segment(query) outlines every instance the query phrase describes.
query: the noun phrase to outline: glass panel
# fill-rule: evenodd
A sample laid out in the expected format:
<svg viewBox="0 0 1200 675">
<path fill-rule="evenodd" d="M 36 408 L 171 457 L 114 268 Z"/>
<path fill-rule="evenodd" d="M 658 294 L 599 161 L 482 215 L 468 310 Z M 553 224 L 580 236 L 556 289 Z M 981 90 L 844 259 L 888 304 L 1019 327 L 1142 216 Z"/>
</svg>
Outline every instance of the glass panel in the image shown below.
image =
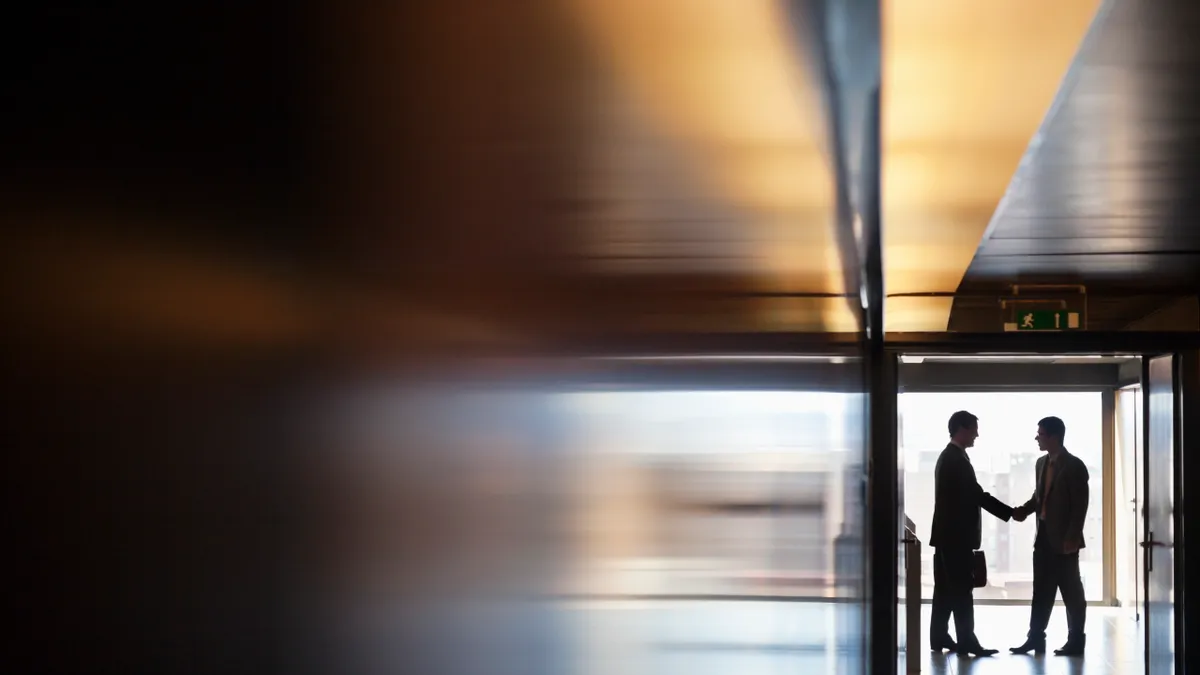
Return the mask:
<svg viewBox="0 0 1200 675">
<path fill-rule="evenodd" d="M 861 528 L 857 504 L 846 505 L 845 494 L 862 467 L 847 447 L 846 419 L 859 397 L 853 394 L 790 392 L 653 391 L 563 394 L 560 403 L 575 432 L 576 492 L 581 498 L 576 530 L 590 555 L 581 557 L 570 591 L 588 596 L 659 595 L 750 596 L 825 599 L 839 596 L 833 541 L 845 527 Z"/>
<path fill-rule="evenodd" d="M 862 501 L 862 394 L 850 393 L 767 391 L 665 391 L 562 394 L 558 403 L 573 432 L 571 454 L 577 473 L 571 490 L 578 498 L 571 525 L 579 552 L 564 592 L 588 599 L 581 639 L 595 654 L 633 654 L 651 644 L 660 654 L 647 657 L 657 672 L 693 672 L 748 666 L 755 651 L 792 654 L 780 661 L 804 669 L 823 667 L 851 673 L 861 668 L 863 506 Z"/>
<path fill-rule="evenodd" d="M 1145 382 L 1147 439 L 1145 448 L 1144 497 L 1145 506 L 1144 535 L 1147 545 L 1145 600 L 1146 660 L 1148 675 L 1174 673 L 1174 512 L 1174 474 L 1177 420 L 1174 355 L 1150 358 L 1147 369 L 1148 378 Z"/>
<path fill-rule="evenodd" d="M 1052 415 L 1062 418 L 1067 426 L 1066 449 L 1084 461 L 1090 473 L 1090 501 L 1084 532 L 1086 546 L 1080 553 L 1080 567 L 1088 600 L 1101 600 L 1103 592 L 1102 499 L 1102 404 L 1100 392 L 908 392 L 899 395 L 900 452 L 904 453 L 906 509 L 922 541 L 928 541 L 934 504 L 934 469 L 938 456 L 948 443 L 947 420 L 954 411 L 966 409 L 980 417 L 980 436 L 970 454 L 980 485 L 998 499 L 1011 505 L 1024 503 L 1032 494 L 1036 480 L 1034 466 L 1040 452 L 1034 439 L 1039 419 Z M 984 512 L 982 547 L 989 560 L 989 586 L 975 590 L 976 600 L 1001 599 L 1029 600 L 1032 595 L 1032 552 L 1036 531 L 1033 521 L 1004 523 Z M 923 597 L 933 596 L 932 547 L 922 548 Z"/>
<path fill-rule="evenodd" d="M 329 613 L 335 642 L 327 652 L 338 666 L 367 664 L 367 672 L 574 673 L 863 672 L 864 395 L 853 391 L 618 390 L 595 381 L 517 390 L 449 388 L 437 395 L 373 395 L 347 403 L 344 423 L 329 433 L 325 490 L 320 497 L 337 517 L 328 524 L 338 538 L 320 567 L 338 590 Z M 847 363 L 850 376 L 860 374 L 858 363 Z"/>
<path fill-rule="evenodd" d="M 1141 525 L 1140 509 L 1142 425 L 1142 393 L 1140 387 L 1130 387 L 1117 392 L 1116 411 L 1114 485 L 1115 512 L 1116 599 L 1121 605 L 1140 611 L 1142 572 Z"/>
</svg>

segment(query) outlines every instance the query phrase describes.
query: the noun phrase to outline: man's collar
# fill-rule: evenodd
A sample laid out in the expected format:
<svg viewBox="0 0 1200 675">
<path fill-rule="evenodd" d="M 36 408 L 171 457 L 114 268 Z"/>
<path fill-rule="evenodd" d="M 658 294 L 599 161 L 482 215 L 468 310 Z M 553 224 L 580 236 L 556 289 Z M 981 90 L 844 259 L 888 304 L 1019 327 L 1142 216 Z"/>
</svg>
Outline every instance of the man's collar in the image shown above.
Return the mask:
<svg viewBox="0 0 1200 675">
<path fill-rule="evenodd" d="M 965 453 L 967 449 L 950 439 L 949 444 L 957 448 L 961 451 Z"/>
<path fill-rule="evenodd" d="M 1065 447 L 1060 447 L 1059 449 L 1051 451 L 1047 451 L 1047 462 L 1056 462 L 1059 458 L 1067 453 Z"/>
</svg>

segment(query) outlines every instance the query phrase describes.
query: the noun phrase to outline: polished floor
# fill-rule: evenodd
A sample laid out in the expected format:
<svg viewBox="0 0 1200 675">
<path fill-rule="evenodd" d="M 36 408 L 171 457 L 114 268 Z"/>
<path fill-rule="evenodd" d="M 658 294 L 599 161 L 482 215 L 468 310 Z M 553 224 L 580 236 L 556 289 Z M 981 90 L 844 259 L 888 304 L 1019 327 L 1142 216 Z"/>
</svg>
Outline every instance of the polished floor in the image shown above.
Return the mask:
<svg viewBox="0 0 1200 675">
<path fill-rule="evenodd" d="M 792 602 L 648 601 L 587 603 L 569 609 L 559 626 L 574 636 L 575 673 L 709 674 L 860 673 L 861 617 L 854 604 Z M 932 653 L 927 648 L 928 605 L 924 605 L 922 618 L 921 673 L 1009 673 L 1091 675 L 1142 675 L 1142 626 L 1127 609 L 1089 607 L 1087 652 L 1083 658 L 1009 655 L 1008 648 L 1022 643 L 1027 626 L 1029 608 L 1018 606 L 977 606 L 977 633 L 983 645 L 1003 650 L 996 657 L 974 658 Z M 1048 633 L 1050 649 L 1058 648 L 1066 638 L 1065 616 L 1061 606 L 1055 608 Z M 904 673 L 907 665 L 901 649 L 898 672 Z"/>
<path fill-rule="evenodd" d="M 1143 655 L 1143 626 L 1129 609 L 1100 607 L 1089 607 L 1087 621 L 1088 643 L 1084 657 L 1060 657 L 1052 654 L 1019 656 L 1008 654 L 1008 648 L 1023 643 L 1028 623 L 1028 608 L 1016 606 L 980 606 L 976 608 L 977 635 L 984 646 L 1002 650 L 1000 655 L 983 658 L 960 657 L 952 654 L 935 654 L 926 649 L 920 649 L 921 673 L 944 674 L 987 674 L 1013 673 L 1045 675 L 1106 675 L 1111 674 L 1140 675 L 1144 672 Z M 1066 637 L 1065 611 L 1057 605 L 1048 630 L 1048 648 L 1052 650 L 1061 646 Z M 927 641 L 929 606 L 925 604 L 922 623 L 922 648 Z M 904 672 L 905 660 L 902 654 L 900 672 Z"/>
</svg>

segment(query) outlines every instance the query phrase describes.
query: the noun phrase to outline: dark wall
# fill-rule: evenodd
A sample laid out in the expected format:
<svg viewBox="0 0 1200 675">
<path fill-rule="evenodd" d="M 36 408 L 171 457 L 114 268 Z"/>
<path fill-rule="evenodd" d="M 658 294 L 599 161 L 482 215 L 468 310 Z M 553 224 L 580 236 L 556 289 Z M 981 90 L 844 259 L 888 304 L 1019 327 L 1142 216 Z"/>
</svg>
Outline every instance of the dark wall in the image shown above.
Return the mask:
<svg viewBox="0 0 1200 675">
<path fill-rule="evenodd" d="M 91 3 L 47 3 L 5 19 L 6 79 L 0 136 L 3 292 L 0 307 L 4 319 L 5 521 L 13 526 L 7 541 L 6 636 L 0 668 L 9 673 L 279 672 L 299 633 L 289 629 L 288 597 L 298 524 L 308 517 L 292 406 L 311 384 L 319 353 L 298 337 L 298 309 L 284 307 L 289 275 L 300 276 L 315 234 L 304 125 L 301 14 L 280 3 L 102 8 Z"/>
<path fill-rule="evenodd" d="M 545 589 L 563 558 L 560 475 L 547 439 L 555 432 L 532 396 L 500 408 L 464 402 L 458 391 L 530 374 L 501 364 L 484 384 L 448 383 L 447 369 L 483 345 L 531 350 L 540 336 L 497 328 L 497 320 L 535 315 L 555 321 L 566 306 L 601 325 L 630 295 L 580 296 L 558 281 L 561 227 L 579 207 L 570 200 L 579 119 L 590 105 L 564 82 L 588 86 L 588 64 L 555 2 L 509 3 L 223 3 L 194 6 L 42 6 L 3 21 L 8 58 L 0 128 L 0 292 L 5 454 L 6 632 L 0 670 L 15 673 L 143 673 L 564 672 L 563 621 L 540 607 L 479 601 Z M 496 474 L 518 482 L 514 496 L 487 492 Z M 508 455 L 480 459 L 479 446 L 499 437 Z"/>
</svg>

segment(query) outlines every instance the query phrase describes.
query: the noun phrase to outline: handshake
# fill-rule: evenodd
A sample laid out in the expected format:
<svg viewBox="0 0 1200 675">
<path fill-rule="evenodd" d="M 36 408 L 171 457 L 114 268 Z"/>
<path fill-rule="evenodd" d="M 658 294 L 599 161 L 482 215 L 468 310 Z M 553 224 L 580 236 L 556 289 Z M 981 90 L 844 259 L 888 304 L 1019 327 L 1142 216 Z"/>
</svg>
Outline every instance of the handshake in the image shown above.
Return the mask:
<svg viewBox="0 0 1200 675">
<path fill-rule="evenodd" d="M 1023 506 L 1019 506 L 1013 509 L 1012 518 L 1018 522 L 1023 522 L 1030 515 L 1030 511 Z"/>
</svg>

